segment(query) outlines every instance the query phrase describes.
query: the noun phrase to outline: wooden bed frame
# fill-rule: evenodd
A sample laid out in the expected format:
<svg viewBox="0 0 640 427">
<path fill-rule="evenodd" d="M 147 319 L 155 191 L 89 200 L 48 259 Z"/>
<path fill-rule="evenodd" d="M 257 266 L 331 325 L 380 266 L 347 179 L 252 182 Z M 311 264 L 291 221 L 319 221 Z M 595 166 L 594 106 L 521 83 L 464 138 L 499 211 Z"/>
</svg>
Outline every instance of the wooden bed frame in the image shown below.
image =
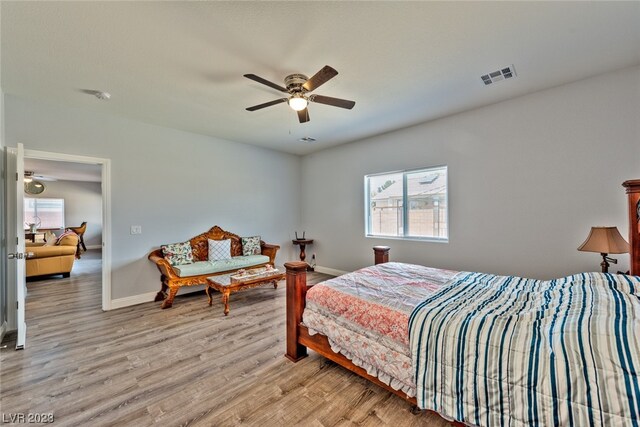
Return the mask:
<svg viewBox="0 0 640 427">
<path fill-rule="evenodd" d="M 622 184 L 626 189 L 628 200 L 629 232 L 630 258 L 630 275 L 640 276 L 640 179 L 636 180 L 631 180 L 627 181 Z"/>
<path fill-rule="evenodd" d="M 286 306 L 287 318 L 286 322 L 287 344 L 285 356 L 294 363 L 308 356 L 307 350 L 310 349 L 360 376 L 401 397 L 413 405 L 417 406 L 416 398 L 407 396 L 404 392 L 396 390 L 367 373 L 365 369 L 354 365 L 351 361 L 341 354 L 333 352 L 326 336 L 321 334 L 310 335 L 307 327 L 302 324 L 302 317 L 306 301 L 306 291 L 314 285 L 307 285 L 306 278 L 307 264 L 303 262 L 291 262 L 285 263 L 286 273 Z M 631 180 L 623 183 L 628 196 L 629 214 L 629 232 L 631 275 L 640 275 L 640 180 Z M 375 265 L 388 262 L 390 248 L 386 246 L 373 246 Z M 449 421 L 455 426 L 465 426 L 465 424 L 455 421 Z"/>
<path fill-rule="evenodd" d="M 417 402 L 415 397 L 410 397 L 403 392 L 392 388 L 375 377 L 368 374 L 365 369 L 355 365 L 342 354 L 333 352 L 326 336 L 321 334 L 310 335 L 307 327 L 302 324 L 302 316 L 305 306 L 307 290 L 314 286 L 306 284 L 307 263 L 298 261 L 285 263 L 286 273 L 286 302 L 287 320 L 286 324 L 287 336 L 287 352 L 284 356 L 295 363 L 308 356 L 307 350 L 310 349 L 354 373 L 399 396 L 408 402 L 413 406 L 412 413 L 417 409 Z M 385 246 L 373 246 L 375 265 L 388 262 L 390 248 Z M 456 427 L 465 427 L 465 424 L 456 421 L 446 420 Z M 433 411 L 428 411 L 440 416 L 442 416 Z"/>
<path fill-rule="evenodd" d="M 287 320 L 286 324 L 287 334 L 287 351 L 285 355 L 291 361 L 296 362 L 308 356 L 307 349 L 311 349 L 353 372 L 367 379 L 385 389 L 394 393 L 416 405 L 416 400 L 382 382 L 377 378 L 367 374 L 366 370 L 355 365 L 342 354 L 333 352 L 326 336 L 321 334 L 310 335 L 307 327 L 302 324 L 302 316 L 305 306 L 307 290 L 314 286 L 306 283 L 307 263 L 298 261 L 285 263 L 286 273 L 286 283 L 287 289 L 286 298 Z M 388 262 L 390 247 L 376 246 L 374 250 L 375 254 L 375 265 Z"/>
</svg>

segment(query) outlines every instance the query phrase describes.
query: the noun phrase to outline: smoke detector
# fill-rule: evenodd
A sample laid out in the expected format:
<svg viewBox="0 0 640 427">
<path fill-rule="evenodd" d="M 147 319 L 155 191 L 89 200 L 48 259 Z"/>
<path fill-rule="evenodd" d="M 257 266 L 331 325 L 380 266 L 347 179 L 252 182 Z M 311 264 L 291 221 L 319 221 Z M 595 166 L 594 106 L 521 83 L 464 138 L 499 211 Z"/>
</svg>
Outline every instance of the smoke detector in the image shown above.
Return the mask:
<svg viewBox="0 0 640 427">
<path fill-rule="evenodd" d="M 503 80 L 512 78 L 516 76 L 515 69 L 513 65 L 509 65 L 511 66 L 504 67 L 500 69 L 486 74 L 481 76 L 482 81 L 485 85 L 489 85 Z"/>
</svg>

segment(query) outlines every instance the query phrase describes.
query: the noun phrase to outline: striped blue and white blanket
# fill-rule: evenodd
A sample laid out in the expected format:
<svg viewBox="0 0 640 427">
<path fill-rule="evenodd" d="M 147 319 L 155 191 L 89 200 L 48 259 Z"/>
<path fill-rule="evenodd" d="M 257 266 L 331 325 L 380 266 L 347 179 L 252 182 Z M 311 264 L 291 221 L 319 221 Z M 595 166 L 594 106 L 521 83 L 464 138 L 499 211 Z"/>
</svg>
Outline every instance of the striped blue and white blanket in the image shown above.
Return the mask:
<svg viewBox="0 0 640 427">
<path fill-rule="evenodd" d="M 546 281 L 473 273 L 459 273 L 449 284 L 417 306 L 410 316 L 409 326 L 411 354 L 416 375 L 417 401 L 420 408 L 433 410 L 460 421 L 481 426 L 640 426 L 640 277 L 595 273 L 582 274 Z"/>
</svg>

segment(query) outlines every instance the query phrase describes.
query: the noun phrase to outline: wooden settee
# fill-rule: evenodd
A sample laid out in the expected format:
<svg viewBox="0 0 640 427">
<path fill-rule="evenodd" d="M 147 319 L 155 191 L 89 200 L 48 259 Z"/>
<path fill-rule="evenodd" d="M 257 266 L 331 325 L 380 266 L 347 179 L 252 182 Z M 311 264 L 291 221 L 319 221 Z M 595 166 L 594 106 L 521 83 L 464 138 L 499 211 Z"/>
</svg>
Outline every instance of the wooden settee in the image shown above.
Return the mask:
<svg viewBox="0 0 640 427">
<path fill-rule="evenodd" d="M 206 278 L 213 276 L 232 273 L 238 269 L 234 269 L 203 274 L 184 276 L 180 276 L 178 271 L 164 257 L 161 249 L 157 249 L 148 254 L 148 259 L 155 263 L 161 274 L 161 289 L 155 297 L 155 301 L 163 301 L 162 308 L 170 308 L 177 293 L 180 287 L 206 284 Z M 242 255 L 242 247 L 241 238 L 237 235 L 224 230 L 217 226 L 215 226 L 208 231 L 190 239 L 193 254 L 194 262 L 203 261 L 208 261 L 208 240 L 218 240 L 231 239 L 231 257 L 238 257 Z M 261 254 L 269 258 L 267 261 L 257 264 L 251 265 L 252 268 L 263 266 L 269 264 L 274 265 L 276 254 L 280 246 L 266 243 L 261 240 Z M 167 295 L 167 288 L 169 291 Z"/>
</svg>

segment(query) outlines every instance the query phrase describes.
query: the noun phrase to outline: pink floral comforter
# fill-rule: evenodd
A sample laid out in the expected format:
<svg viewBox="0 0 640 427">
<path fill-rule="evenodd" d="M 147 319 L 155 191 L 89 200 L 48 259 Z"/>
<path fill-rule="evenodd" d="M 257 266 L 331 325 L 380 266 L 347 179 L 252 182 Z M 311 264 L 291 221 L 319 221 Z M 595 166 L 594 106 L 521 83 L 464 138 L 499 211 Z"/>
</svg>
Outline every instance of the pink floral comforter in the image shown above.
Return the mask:
<svg viewBox="0 0 640 427">
<path fill-rule="evenodd" d="M 457 272 L 401 263 L 391 262 L 362 269 L 327 281 L 314 286 L 307 292 L 303 323 L 308 327 L 310 334 L 320 333 L 327 336 L 333 351 L 342 353 L 355 364 L 395 389 L 403 391 L 410 396 L 415 396 L 415 385 L 409 346 L 408 319 L 414 308 L 455 276 Z"/>
</svg>

